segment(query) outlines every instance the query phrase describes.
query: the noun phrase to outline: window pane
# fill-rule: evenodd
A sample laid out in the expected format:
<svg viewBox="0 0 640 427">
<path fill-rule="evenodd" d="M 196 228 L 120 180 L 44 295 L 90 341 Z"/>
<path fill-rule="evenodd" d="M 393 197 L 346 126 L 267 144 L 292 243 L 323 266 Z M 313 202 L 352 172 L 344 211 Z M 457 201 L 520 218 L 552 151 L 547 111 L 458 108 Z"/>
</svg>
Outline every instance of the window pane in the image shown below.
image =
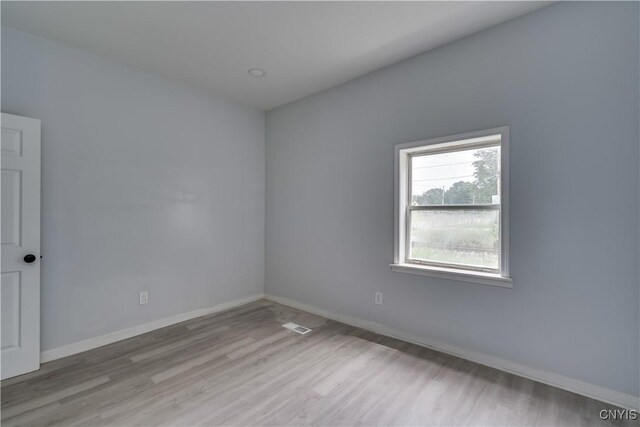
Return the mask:
<svg viewBox="0 0 640 427">
<path fill-rule="evenodd" d="M 427 211 L 411 211 L 411 222 L 409 258 L 427 262 L 464 265 L 497 270 L 499 266 L 499 210 L 429 210 Z"/>
<path fill-rule="evenodd" d="M 420 206 L 437 205 L 453 205 L 499 204 L 500 148 L 496 147 L 479 148 L 435 154 L 419 155 L 412 157 L 411 166 L 411 204 Z"/>
</svg>

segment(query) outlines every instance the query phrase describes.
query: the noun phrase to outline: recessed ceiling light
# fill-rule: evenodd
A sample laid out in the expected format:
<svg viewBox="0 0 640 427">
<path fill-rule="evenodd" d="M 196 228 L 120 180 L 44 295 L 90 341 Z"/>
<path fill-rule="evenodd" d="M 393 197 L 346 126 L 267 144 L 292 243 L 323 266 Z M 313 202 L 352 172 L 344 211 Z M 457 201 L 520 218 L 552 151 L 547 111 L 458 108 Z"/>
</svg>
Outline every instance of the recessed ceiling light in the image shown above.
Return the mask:
<svg viewBox="0 0 640 427">
<path fill-rule="evenodd" d="M 258 68 L 252 68 L 248 70 L 248 72 L 249 74 L 254 77 L 263 77 L 267 74 L 265 70 Z"/>
</svg>

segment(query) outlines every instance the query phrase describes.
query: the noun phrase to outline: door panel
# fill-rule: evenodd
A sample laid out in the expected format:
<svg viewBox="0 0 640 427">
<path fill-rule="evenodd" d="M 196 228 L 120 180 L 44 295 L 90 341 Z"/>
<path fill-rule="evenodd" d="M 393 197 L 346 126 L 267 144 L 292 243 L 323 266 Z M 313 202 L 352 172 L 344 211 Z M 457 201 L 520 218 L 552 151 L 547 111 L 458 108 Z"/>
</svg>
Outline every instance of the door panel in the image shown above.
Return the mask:
<svg viewBox="0 0 640 427">
<path fill-rule="evenodd" d="M 2 245 L 6 245 L 21 246 L 20 237 L 20 218 L 21 214 L 20 210 L 21 188 L 21 177 L 20 171 L 3 169 L 1 175 L 1 183 L 2 205 L 1 210 L 2 220 L 1 237 Z"/>
<path fill-rule="evenodd" d="M 0 286 L 1 355 L 2 359 L 1 375 L 3 379 L 38 369 L 40 356 L 40 120 L 11 115 L 2 113 L 1 156 L 2 168 L 0 179 L 1 195 L 1 225 L 0 232 L 2 267 Z M 27 254 L 35 254 L 35 261 L 28 263 L 24 261 Z"/>
<path fill-rule="evenodd" d="M 20 272 L 3 272 L 1 275 L 1 284 L 2 314 L 1 318 L 2 324 L 2 328 L 1 347 L 2 351 L 20 347 L 20 292 L 21 294 Z"/>
</svg>

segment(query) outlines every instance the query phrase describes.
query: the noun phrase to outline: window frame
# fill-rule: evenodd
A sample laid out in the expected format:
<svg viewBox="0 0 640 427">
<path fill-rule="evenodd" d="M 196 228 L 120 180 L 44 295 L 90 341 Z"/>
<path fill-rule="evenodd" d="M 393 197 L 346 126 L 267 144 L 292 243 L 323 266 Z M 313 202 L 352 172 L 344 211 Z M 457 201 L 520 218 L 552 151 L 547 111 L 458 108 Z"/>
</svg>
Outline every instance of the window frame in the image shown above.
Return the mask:
<svg viewBox="0 0 640 427">
<path fill-rule="evenodd" d="M 512 281 L 509 274 L 509 126 L 496 128 L 395 145 L 395 195 L 394 218 L 394 261 L 390 268 L 394 271 L 504 287 L 512 287 Z M 423 261 L 409 258 L 411 211 L 457 210 L 457 209 L 482 210 L 499 210 L 500 253 L 498 270 L 479 267 Z M 416 156 L 464 150 L 492 146 L 500 146 L 500 205 L 449 205 L 411 206 L 411 160 Z"/>
</svg>

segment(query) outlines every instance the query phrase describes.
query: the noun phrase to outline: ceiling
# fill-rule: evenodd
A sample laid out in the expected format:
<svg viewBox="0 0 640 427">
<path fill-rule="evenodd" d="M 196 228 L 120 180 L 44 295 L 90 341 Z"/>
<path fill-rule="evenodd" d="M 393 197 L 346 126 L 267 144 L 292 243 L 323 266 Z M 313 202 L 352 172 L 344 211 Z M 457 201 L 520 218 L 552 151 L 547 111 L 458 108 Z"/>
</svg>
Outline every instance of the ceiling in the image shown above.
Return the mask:
<svg viewBox="0 0 640 427">
<path fill-rule="evenodd" d="M 267 110 L 344 82 L 507 20 L 545 6 L 548 2 L 246 2 L 89 2 L 12 2 L 2 1 L 2 25 L 83 50 L 132 67 L 186 83 L 243 104 Z M 252 77 L 247 71 L 252 68 L 262 68 L 268 73 L 263 77 Z"/>
</svg>

